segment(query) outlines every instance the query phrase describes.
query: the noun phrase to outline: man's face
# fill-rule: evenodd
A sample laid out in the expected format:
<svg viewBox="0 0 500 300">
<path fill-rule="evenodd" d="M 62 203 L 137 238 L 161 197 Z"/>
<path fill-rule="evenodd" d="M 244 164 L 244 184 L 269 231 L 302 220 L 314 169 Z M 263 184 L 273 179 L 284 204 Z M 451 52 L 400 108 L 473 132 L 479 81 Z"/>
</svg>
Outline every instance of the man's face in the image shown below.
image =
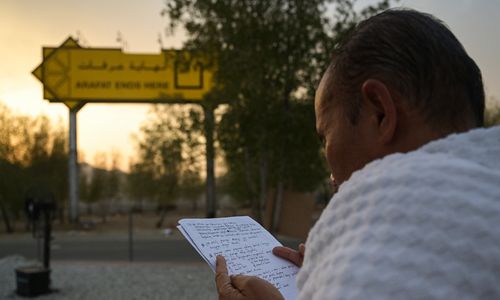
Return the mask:
<svg viewBox="0 0 500 300">
<path fill-rule="evenodd" d="M 325 95 L 328 71 L 323 77 L 316 92 L 315 103 L 316 124 L 317 132 L 323 142 L 327 161 L 336 184 L 340 184 L 349 179 L 352 173 L 357 170 L 363 168 L 365 164 L 372 160 L 370 148 L 370 140 L 368 124 L 363 118 L 362 111 L 356 125 L 352 125 L 345 114 L 342 110 L 339 99 L 325 99 Z"/>
</svg>

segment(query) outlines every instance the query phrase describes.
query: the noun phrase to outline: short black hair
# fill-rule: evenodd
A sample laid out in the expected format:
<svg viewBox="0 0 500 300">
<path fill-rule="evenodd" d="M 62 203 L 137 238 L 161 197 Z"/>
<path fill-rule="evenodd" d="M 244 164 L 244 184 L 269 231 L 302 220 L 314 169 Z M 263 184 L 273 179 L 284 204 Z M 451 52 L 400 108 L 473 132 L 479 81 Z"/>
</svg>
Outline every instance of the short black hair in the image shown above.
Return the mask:
<svg viewBox="0 0 500 300">
<path fill-rule="evenodd" d="M 352 124 L 356 124 L 361 105 L 361 85 L 367 78 L 377 78 L 397 91 L 408 100 L 410 105 L 420 111 L 433 128 L 460 131 L 483 125 L 484 113 L 484 91 L 481 73 L 477 65 L 468 55 L 459 41 L 443 22 L 429 14 L 409 9 L 389 9 L 358 24 L 335 49 L 332 62 L 329 69 L 330 73 L 326 97 L 331 100 L 333 87 L 345 102 L 341 104 Z"/>
</svg>

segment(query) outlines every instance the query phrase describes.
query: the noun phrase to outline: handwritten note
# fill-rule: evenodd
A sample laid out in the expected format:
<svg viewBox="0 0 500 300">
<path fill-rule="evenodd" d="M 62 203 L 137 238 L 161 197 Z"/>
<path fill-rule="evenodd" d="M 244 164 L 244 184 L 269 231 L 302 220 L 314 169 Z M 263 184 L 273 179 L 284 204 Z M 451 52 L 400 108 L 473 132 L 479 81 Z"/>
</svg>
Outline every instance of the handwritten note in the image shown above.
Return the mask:
<svg viewBox="0 0 500 300">
<path fill-rule="evenodd" d="M 286 299 L 295 299 L 297 292 L 295 282 L 295 276 L 298 271 L 297 267 L 291 263 L 275 256 L 271 253 L 273 248 L 282 245 L 270 233 L 254 220 L 247 216 L 207 219 L 180 219 L 178 228 L 185 237 L 215 272 L 215 259 L 217 255 L 223 255 L 227 262 L 229 274 L 239 274 L 257 276 L 268 281 L 278 288 Z"/>
</svg>

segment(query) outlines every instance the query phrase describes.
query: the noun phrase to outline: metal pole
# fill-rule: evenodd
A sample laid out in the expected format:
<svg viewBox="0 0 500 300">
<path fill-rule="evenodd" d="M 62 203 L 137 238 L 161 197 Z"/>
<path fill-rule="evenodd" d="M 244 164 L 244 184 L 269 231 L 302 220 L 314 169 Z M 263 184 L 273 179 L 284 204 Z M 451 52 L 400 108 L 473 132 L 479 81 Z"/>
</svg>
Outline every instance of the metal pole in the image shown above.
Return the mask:
<svg viewBox="0 0 500 300">
<path fill-rule="evenodd" d="M 51 228 L 51 214 L 49 210 L 44 208 L 43 212 L 44 218 L 44 243 L 43 260 L 44 268 L 49 269 L 50 267 L 50 250 Z"/>
<path fill-rule="evenodd" d="M 35 237 L 37 242 L 37 257 L 38 261 L 42 261 L 43 259 L 41 243 L 41 237 L 37 234 L 39 233 L 35 233 Z"/>
<path fill-rule="evenodd" d="M 215 187 L 214 154 L 213 138 L 214 122 L 214 107 L 209 104 L 203 105 L 205 121 L 206 152 L 206 218 L 212 218 L 216 217 L 216 206 Z"/>
<path fill-rule="evenodd" d="M 78 220 L 78 205 L 79 201 L 78 184 L 79 183 L 78 176 L 78 169 L 77 146 L 77 113 L 81 106 L 77 107 L 71 108 L 69 110 L 69 162 L 68 166 L 69 190 L 69 206 L 70 222 L 75 224 Z"/>
<path fill-rule="evenodd" d="M 129 261 L 132 262 L 133 260 L 133 211 L 132 208 L 129 212 L 129 220 L 128 224 L 129 236 Z"/>
</svg>

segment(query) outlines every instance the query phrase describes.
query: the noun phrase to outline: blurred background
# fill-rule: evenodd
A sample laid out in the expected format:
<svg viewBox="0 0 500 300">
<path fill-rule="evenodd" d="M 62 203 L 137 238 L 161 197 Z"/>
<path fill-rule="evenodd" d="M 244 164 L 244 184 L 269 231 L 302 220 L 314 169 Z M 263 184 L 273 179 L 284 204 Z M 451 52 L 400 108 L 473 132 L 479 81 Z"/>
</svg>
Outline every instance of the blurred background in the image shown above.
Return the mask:
<svg viewBox="0 0 500 300">
<path fill-rule="evenodd" d="M 89 1 L 63 0 L 31 1 L 2 0 L 0 6 L 0 203 L 0 297 L 15 298 L 14 267 L 40 258 L 40 239 L 25 212 L 27 200 L 34 197 L 51 198 L 56 204 L 52 225 L 53 285 L 60 288 L 60 292 L 46 297 L 77 298 L 121 298 L 195 299 L 215 298 L 210 270 L 175 229 L 179 218 L 212 216 L 207 206 L 206 119 L 203 107 L 210 106 L 214 114 L 214 133 L 215 216 L 250 215 L 288 245 L 294 247 L 306 239 L 309 230 L 334 192 L 329 185 L 329 174 L 315 130 L 313 98 L 315 89 L 329 61 L 331 51 L 342 36 L 361 20 L 389 7 L 408 7 L 433 14 L 447 24 L 482 70 L 487 99 L 486 126 L 500 124 L 500 40 L 494 37 L 500 28 L 500 2 L 495 0 L 417 0 L 386 1 L 370 0 L 285 0 L 281 1 L 161 0 L 134 1 L 128 0 Z M 201 52 L 217 64 L 212 90 L 201 103 L 86 103 L 78 113 L 78 219 L 70 219 L 69 212 L 68 157 L 68 107 L 44 100 L 42 83 L 30 73 L 42 62 L 42 47 L 57 47 L 70 36 L 88 48 L 119 48 L 126 53 L 157 54 L 163 49 L 183 49 Z M 109 277 L 124 276 L 119 288 L 112 289 Z M 194 282 L 200 289 L 189 289 Z"/>
</svg>

